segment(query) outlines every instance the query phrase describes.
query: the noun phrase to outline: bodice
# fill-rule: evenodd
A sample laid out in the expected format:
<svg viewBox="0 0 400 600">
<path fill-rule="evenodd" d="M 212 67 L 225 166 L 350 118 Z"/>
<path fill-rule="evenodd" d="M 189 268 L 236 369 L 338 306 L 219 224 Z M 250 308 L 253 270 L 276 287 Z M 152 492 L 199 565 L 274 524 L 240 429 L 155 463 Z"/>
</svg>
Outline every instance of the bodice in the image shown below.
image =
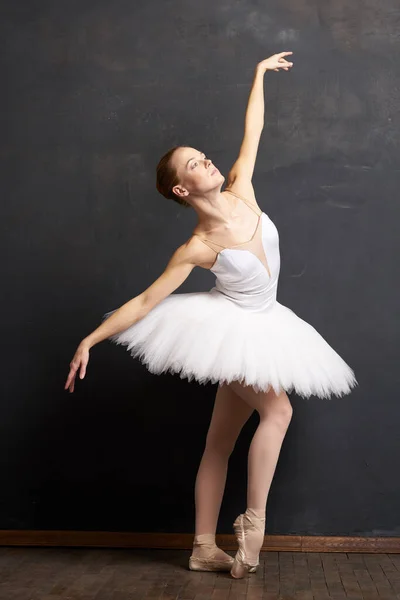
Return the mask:
<svg viewBox="0 0 400 600">
<path fill-rule="evenodd" d="M 248 310 L 255 311 L 262 311 L 273 305 L 276 300 L 280 266 L 279 234 L 275 225 L 266 213 L 262 212 L 261 219 L 261 237 L 262 245 L 269 268 L 270 273 L 257 255 L 249 249 L 225 248 L 218 253 L 214 265 L 210 270 L 216 275 L 215 285 L 209 292 L 222 294 L 228 299 Z"/>
</svg>

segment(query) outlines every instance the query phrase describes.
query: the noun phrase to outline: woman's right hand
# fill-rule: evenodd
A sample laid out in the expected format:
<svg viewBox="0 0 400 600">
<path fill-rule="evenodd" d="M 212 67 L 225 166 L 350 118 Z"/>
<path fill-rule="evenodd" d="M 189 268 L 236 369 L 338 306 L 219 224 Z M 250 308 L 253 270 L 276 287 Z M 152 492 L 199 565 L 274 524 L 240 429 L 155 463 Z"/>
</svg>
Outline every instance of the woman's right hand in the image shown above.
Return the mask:
<svg viewBox="0 0 400 600">
<path fill-rule="evenodd" d="M 67 391 L 68 387 L 71 394 L 74 390 L 75 379 L 78 369 L 80 369 L 80 379 L 83 379 L 86 373 L 86 367 L 88 363 L 89 359 L 89 352 L 90 346 L 84 339 L 79 345 L 72 360 L 70 364 L 70 370 L 68 376 L 64 389 Z"/>
<path fill-rule="evenodd" d="M 286 61 L 285 56 L 291 55 L 293 54 L 292 50 L 275 54 L 264 60 L 258 63 L 256 68 L 264 73 L 266 71 L 270 70 L 279 71 L 279 69 L 283 69 L 287 71 L 293 66 L 293 62 Z"/>
</svg>

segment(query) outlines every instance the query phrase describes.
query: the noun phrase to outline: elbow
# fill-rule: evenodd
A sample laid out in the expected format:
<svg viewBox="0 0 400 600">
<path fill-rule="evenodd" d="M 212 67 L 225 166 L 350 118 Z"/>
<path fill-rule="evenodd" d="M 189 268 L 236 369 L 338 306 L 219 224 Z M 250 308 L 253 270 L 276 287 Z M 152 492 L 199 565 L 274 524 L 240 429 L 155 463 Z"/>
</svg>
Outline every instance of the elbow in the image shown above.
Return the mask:
<svg viewBox="0 0 400 600">
<path fill-rule="evenodd" d="M 137 309 L 137 312 L 139 316 L 139 319 L 141 319 L 147 315 L 153 307 L 153 304 L 148 294 L 143 294 L 142 298 L 139 295 L 139 305 Z"/>
</svg>

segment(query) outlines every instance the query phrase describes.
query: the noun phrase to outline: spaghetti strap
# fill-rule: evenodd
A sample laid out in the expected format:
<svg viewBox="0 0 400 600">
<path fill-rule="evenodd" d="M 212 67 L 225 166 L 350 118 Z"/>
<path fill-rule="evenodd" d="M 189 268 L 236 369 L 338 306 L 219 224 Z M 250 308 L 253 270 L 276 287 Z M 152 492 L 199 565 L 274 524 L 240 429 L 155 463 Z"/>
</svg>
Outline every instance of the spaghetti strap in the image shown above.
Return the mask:
<svg viewBox="0 0 400 600">
<path fill-rule="evenodd" d="M 262 210 L 259 214 L 252 205 L 244 198 L 238 194 L 227 189 L 228 192 L 236 196 L 240 199 L 256 213 L 258 217 L 257 225 L 250 239 L 244 242 L 237 244 L 233 246 L 224 246 L 212 240 L 206 238 L 202 238 L 198 233 L 192 233 L 195 235 L 206 245 L 216 252 L 207 242 L 208 242 L 222 249 L 235 248 L 247 244 L 253 240 L 258 230 L 261 219 L 262 214 Z"/>
<path fill-rule="evenodd" d="M 210 242 L 215 245 L 219 246 L 222 248 L 224 247 L 222 246 L 221 246 L 215 242 L 214 242 L 211 240 L 207 240 L 206 238 L 202 238 L 199 234 L 195 233 L 193 233 L 193 235 L 198 237 L 205 245 L 215 251 L 213 247 L 212 249 L 207 242 L 209 241 Z"/>
<path fill-rule="evenodd" d="M 236 196 L 240 199 L 252 209 L 257 215 L 259 214 L 256 208 L 247 200 L 242 196 L 235 192 L 227 188 L 223 191 L 226 191 Z"/>
</svg>

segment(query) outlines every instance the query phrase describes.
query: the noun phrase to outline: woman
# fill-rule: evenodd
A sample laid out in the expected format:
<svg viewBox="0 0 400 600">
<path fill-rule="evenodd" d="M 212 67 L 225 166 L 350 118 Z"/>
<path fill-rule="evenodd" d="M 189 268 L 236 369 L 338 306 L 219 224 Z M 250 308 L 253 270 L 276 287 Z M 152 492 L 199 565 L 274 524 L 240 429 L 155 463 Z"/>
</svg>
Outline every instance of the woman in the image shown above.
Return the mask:
<svg viewBox="0 0 400 600">
<path fill-rule="evenodd" d="M 124 345 L 154 373 L 170 371 L 190 380 L 218 383 L 213 413 L 195 486 L 196 530 L 189 568 L 195 570 L 229 570 L 234 578 L 240 578 L 256 569 L 264 537 L 267 498 L 283 440 L 292 417 L 292 407 L 286 392 L 293 390 L 306 398 L 312 394 L 325 398 L 347 394 L 357 383 L 354 372 L 314 328 L 276 300 L 280 263 L 278 232 L 273 222 L 258 206 L 251 181 L 264 119 L 263 77 L 266 71 L 289 70 L 293 64 L 284 58 L 293 52 L 280 52 L 257 64 L 246 113 L 244 136 L 238 157 L 228 175 L 228 187 L 221 193 L 225 178 L 207 157 L 198 149 L 182 146 L 172 148 L 160 161 L 157 168 L 157 188 L 164 196 L 196 211 L 199 220 L 191 237 L 174 252 L 164 272 L 150 287 L 118 309 L 105 314 L 101 325 L 81 342 L 72 360 L 65 388 L 73 392 L 76 373 L 85 376 L 90 348 L 106 338 Z M 215 545 L 215 533 L 226 480 L 228 460 L 242 428 L 255 409 L 261 418 L 249 448 L 247 510 L 234 521 L 234 529 L 239 548 L 234 559 Z M 216 277 L 215 286 L 208 292 L 173 294 L 196 266 L 211 270 Z"/>
</svg>

